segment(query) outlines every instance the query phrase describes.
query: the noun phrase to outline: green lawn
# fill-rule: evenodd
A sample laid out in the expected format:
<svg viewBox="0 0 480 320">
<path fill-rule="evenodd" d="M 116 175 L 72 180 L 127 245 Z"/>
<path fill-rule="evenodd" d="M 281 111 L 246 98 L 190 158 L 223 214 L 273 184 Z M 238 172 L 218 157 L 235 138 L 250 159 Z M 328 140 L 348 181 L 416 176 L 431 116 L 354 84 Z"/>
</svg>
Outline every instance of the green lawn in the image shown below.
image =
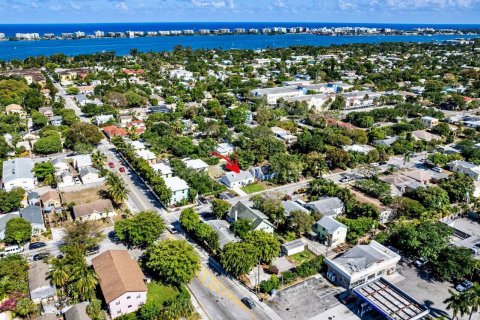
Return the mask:
<svg viewBox="0 0 480 320">
<path fill-rule="evenodd" d="M 147 301 L 154 301 L 159 304 L 161 305 L 166 301 L 172 298 L 173 298 L 179 294 L 178 290 L 176 288 L 164 285 L 157 282 L 152 282 L 146 285 L 148 289 L 147 294 Z"/>
<path fill-rule="evenodd" d="M 261 185 L 257 183 L 253 183 L 241 188 L 243 191 L 249 194 L 265 190 L 265 188 Z"/>
<path fill-rule="evenodd" d="M 311 252 L 309 250 L 305 249 L 304 251 L 290 256 L 289 257 L 295 264 L 299 265 L 306 261 L 307 261 L 315 257 L 315 255 Z"/>
</svg>

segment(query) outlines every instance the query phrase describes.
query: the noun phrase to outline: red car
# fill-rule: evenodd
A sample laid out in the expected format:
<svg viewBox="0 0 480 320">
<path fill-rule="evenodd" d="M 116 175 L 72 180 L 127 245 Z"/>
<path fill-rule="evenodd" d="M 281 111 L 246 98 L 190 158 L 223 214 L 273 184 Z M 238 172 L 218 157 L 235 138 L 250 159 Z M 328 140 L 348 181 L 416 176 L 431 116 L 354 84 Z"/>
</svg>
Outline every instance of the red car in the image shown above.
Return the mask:
<svg viewBox="0 0 480 320">
<path fill-rule="evenodd" d="M 122 174 L 123 173 L 126 171 L 125 168 L 126 167 L 120 167 L 119 170 Z"/>
<path fill-rule="evenodd" d="M 109 164 L 108 164 L 110 168 L 115 168 L 115 164 L 113 162 L 109 162 Z"/>
</svg>

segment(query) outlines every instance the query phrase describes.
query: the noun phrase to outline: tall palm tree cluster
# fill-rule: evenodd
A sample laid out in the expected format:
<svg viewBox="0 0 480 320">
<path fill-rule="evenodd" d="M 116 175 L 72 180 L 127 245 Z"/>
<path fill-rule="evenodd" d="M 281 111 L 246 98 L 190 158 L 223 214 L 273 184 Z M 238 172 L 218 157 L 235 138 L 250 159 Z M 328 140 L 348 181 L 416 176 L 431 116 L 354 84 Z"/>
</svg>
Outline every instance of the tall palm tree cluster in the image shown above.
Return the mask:
<svg viewBox="0 0 480 320">
<path fill-rule="evenodd" d="M 96 169 L 101 170 L 106 162 L 107 161 L 107 157 L 101 152 L 97 150 L 92 155 L 92 161 L 93 165 Z"/>
<path fill-rule="evenodd" d="M 117 204 L 121 204 L 125 202 L 128 198 L 128 191 L 127 187 L 125 183 L 119 175 L 109 170 L 106 175 L 106 183 L 108 187 L 108 194 L 111 199 Z"/>
<path fill-rule="evenodd" d="M 451 296 L 443 302 L 447 304 L 447 310 L 452 310 L 453 314 L 453 319 L 458 319 L 458 315 L 462 317 L 468 314 L 470 319 L 472 319 L 474 313 L 478 312 L 480 305 L 480 284 L 475 284 L 472 288 L 464 292 L 458 294 L 449 289 Z"/>
<path fill-rule="evenodd" d="M 98 283 L 98 279 L 96 274 L 92 268 L 87 264 L 81 252 L 78 250 L 66 255 L 64 258 L 54 258 L 52 262 L 52 269 L 50 273 L 52 283 L 58 287 L 62 293 L 69 297 L 75 302 L 80 302 L 90 300 L 95 297 L 95 289 Z"/>
</svg>

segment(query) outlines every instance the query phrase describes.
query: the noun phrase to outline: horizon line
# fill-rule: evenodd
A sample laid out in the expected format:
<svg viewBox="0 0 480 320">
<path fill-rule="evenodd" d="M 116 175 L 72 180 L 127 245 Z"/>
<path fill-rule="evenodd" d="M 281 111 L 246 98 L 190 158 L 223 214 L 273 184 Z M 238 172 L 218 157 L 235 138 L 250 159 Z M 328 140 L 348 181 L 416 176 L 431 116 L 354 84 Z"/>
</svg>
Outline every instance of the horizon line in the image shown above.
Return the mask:
<svg viewBox="0 0 480 320">
<path fill-rule="evenodd" d="M 45 22 L 31 23 L 0 23 L 0 26 L 9 25 L 63 25 L 96 24 L 145 24 L 156 23 L 175 24 L 190 23 L 194 24 L 217 23 L 273 23 L 277 24 L 288 23 L 288 24 L 295 23 L 302 24 L 300 23 L 309 24 L 357 24 L 380 25 L 427 25 L 431 26 L 440 25 L 451 25 L 480 26 L 480 23 L 423 23 L 419 22 L 415 23 L 382 22 L 331 22 L 327 21 L 323 22 L 305 21 L 285 21 L 281 22 L 271 21 L 174 21 L 176 22 L 168 21 L 141 21 L 133 22 L 135 21 L 115 22 L 102 22 L 76 22 L 54 23 Z"/>
</svg>

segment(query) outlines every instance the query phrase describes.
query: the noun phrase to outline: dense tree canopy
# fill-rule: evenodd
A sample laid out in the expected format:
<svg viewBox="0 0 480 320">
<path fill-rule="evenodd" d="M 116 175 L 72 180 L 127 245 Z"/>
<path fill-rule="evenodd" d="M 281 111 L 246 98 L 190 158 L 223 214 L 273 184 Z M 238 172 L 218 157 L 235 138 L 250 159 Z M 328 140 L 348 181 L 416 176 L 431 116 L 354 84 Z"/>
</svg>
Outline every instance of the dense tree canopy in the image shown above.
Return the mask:
<svg viewBox="0 0 480 320">
<path fill-rule="evenodd" d="M 150 269 L 162 280 L 175 285 L 179 285 L 188 283 L 197 275 L 200 270 L 200 259 L 194 248 L 184 240 L 169 240 L 163 240 L 148 248 L 145 254 L 146 258 L 146 266 Z"/>
</svg>

